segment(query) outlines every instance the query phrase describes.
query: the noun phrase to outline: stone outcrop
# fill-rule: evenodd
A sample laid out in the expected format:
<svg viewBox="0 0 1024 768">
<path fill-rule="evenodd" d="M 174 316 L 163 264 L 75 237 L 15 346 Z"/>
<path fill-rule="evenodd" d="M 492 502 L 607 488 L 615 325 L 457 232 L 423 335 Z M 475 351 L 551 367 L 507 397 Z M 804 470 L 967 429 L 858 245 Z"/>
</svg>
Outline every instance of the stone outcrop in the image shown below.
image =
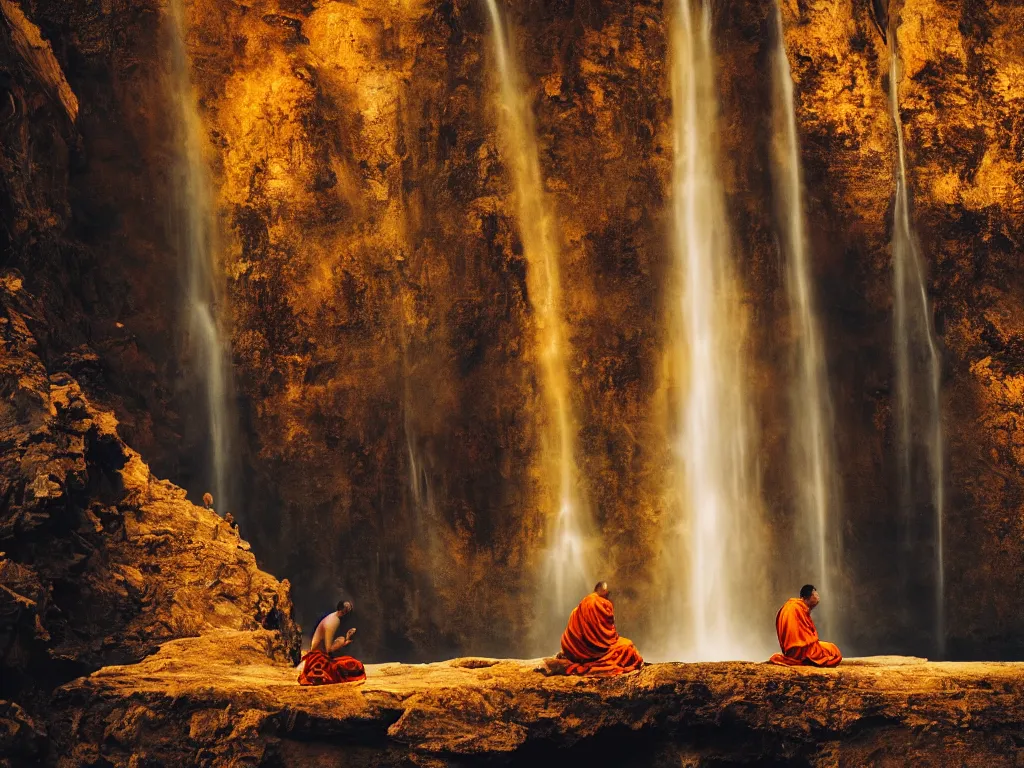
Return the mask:
<svg viewBox="0 0 1024 768">
<path fill-rule="evenodd" d="M 583 765 L 608 766 L 671 766 L 756 765 L 1013 766 L 1024 691 L 1024 668 L 1017 664 L 941 663 L 898 657 L 852 660 L 832 671 L 743 663 L 649 665 L 639 672 L 610 679 L 545 677 L 537 671 L 539 662 L 469 658 L 425 665 L 370 665 L 365 682 L 312 689 L 298 686 L 294 667 L 267 663 L 264 646 L 269 634 L 220 631 L 168 643 L 139 665 L 107 668 L 61 688 L 55 699 L 50 733 L 58 749 L 49 758 L 60 766 L 162 764 L 215 766 L 343 764 L 347 766 Z"/>
<path fill-rule="evenodd" d="M 27 18 L 19 5 L 11 0 L 1 0 L 0 10 L 10 33 L 10 41 L 23 62 L 27 65 L 36 78 L 63 107 L 71 123 L 77 121 L 78 111 L 78 101 L 65 77 L 62 69 L 55 57 L 50 43 L 43 39 L 37 26 Z M 9 105 L 17 107 L 13 94 L 9 94 Z"/>
<path fill-rule="evenodd" d="M 119 438 L 114 414 L 94 407 L 73 377 L 61 372 L 49 374 L 38 356 L 27 322 L 38 310 L 17 273 L 6 272 L 0 281 L 0 499 L 0 695 L 35 702 L 55 685 L 108 664 L 138 661 L 168 639 L 195 635 L 210 628 L 278 630 L 269 651 L 289 659 L 298 651 L 298 631 L 292 620 L 289 586 L 260 571 L 248 544 L 217 514 L 189 503 L 182 489 L 154 477 L 142 459 Z"/>
</svg>

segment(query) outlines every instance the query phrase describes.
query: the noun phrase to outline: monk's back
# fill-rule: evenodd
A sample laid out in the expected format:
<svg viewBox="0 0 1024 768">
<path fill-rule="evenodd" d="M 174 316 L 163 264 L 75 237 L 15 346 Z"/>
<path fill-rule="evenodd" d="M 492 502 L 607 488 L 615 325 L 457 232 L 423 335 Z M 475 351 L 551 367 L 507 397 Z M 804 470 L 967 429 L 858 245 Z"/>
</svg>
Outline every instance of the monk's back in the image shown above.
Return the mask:
<svg viewBox="0 0 1024 768">
<path fill-rule="evenodd" d="M 319 650 L 327 652 L 326 637 L 328 629 L 335 630 L 332 634 L 335 634 L 337 628 L 340 624 L 340 620 L 336 613 L 332 612 L 323 618 L 318 625 L 312 638 L 310 650 Z"/>
<path fill-rule="evenodd" d="M 585 674 L 612 675 L 639 669 L 644 662 L 632 642 L 619 636 L 614 623 L 613 605 L 610 600 L 594 592 L 585 597 L 572 612 L 561 640 L 562 654 L 570 663 L 567 669 L 567 674 Z"/>
<path fill-rule="evenodd" d="M 561 644 L 563 652 L 567 657 L 582 661 L 600 657 L 606 651 L 617 641 L 618 635 L 614 625 L 612 602 L 592 592 L 585 597 L 571 613 L 568 624 L 563 634 Z"/>
<path fill-rule="evenodd" d="M 837 646 L 820 640 L 810 611 L 817 602 L 817 591 L 809 584 L 802 592 L 810 591 L 813 596 L 813 601 L 809 602 L 804 597 L 788 599 L 776 615 L 776 626 L 781 653 L 773 655 L 769 661 L 775 664 L 786 666 L 808 665 L 812 666 L 829 667 L 838 665 L 843 658 Z"/>
</svg>

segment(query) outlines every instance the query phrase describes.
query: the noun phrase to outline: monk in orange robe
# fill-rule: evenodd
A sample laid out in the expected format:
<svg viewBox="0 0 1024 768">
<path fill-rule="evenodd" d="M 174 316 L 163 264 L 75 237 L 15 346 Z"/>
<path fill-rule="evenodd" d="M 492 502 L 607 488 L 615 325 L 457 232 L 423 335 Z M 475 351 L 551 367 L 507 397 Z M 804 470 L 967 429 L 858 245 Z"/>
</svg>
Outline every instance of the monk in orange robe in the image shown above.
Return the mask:
<svg viewBox="0 0 1024 768">
<path fill-rule="evenodd" d="M 308 686 L 360 681 L 365 679 L 365 671 L 362 663 L 351 656 L 341 655 L 340 650 L 351 644 L 355 629 L 349 629 L 342 637 L 334 638 L 341 626 L 341 620 L 354 609 L 351 601 L 340 601 L 336 607 L 336 611 L 325 616 L 318 625 L 314 633 L 310 650 L 302 659 L 299 666 L 299 684 Z"/>
<path fill-rule="evenodd" d="M 641 669 L 643 660 L 632 642 L 617 633 L 614 622 L 613 605 L 610 599 L 607 583 L 599 581 L 593 593 L 586 596 L 572 612 L 561 640 L 562 656 L 568 663 L 564 674 L 610 676 Z"/>
<path fill-rule="evenodd" d="M 769 661 L 774 664 L 788 666 L 801 666 L 834 667 L 839 665 L 842 660 L 841 652 L 835 644 L 819 640 L 818 634 L 810 613 L 820 600 L 818 593 L 813 585 L 805 585 L 800 592 L 800 597 L 789 599 L 778 612 L 776 620 L 777 633 L 782 653 L 774 654 Z"/>
</svg>

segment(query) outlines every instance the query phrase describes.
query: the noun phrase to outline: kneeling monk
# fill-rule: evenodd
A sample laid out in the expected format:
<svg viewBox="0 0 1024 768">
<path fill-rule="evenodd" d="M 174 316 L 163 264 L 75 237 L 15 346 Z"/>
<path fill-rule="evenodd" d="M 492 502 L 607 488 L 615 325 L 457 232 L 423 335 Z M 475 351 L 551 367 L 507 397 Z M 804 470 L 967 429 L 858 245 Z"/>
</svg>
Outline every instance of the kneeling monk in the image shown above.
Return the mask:
<svg viewBox="0 0 1024 768">
<path fill-rule="evenodd" d="M 606 582 L 598 582 L 593 593 L 586 596 L 572 612 L 561 640 L 562 655 L 569 662 L 565 674 L 609 676 L 640 669 L 644 661 L 631 641 L 618 635 L 615 627 L 612 602 L 608 599 L 609 591 Z"/>
<path fill-rule="evenodd" d="M 303 658 L 299 666 L 300 673 L 298 680 L 301 685 L 319 685 L 365 680 L 365 670 L 361 662 L 347 655 L 340 655 L 340 651 L 351 643 L 356 628 L 349 629 L 342 637 L 335 639 L 343 617 L 352 611 L 352 602 L 342 601 L 337 604 L 337 610 L 324 617 L 318 625 L 314 633 L 310 650 Z"/>
<path fill-rule="evenodd" d="M 801 588 L 799 598 L 790 598 L 777 613 L 776 624 L 779 643 L 783 653 L 774 654 L 769 661 L 774 664 L 789 666 L 805 665 L 823 667 L 837 667 L 843 658 L 837 645 L 819 640 L 817 631 L 810 613 L 820 600 L 817 591 L 813 585 L 806 585 Z"/>
</svg>

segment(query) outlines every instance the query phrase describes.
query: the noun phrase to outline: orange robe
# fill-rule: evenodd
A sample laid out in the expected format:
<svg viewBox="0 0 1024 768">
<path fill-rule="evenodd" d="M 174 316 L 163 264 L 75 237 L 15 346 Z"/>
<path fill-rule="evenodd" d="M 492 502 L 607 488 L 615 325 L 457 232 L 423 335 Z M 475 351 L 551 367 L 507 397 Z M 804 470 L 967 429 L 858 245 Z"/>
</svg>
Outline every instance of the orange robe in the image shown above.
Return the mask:
<svg viewBox="0 0 1024 768">
<path fill-rule="evenodd" d="M 789 666 L 805 665 L 823 667 L 831 667 L 838 666 L 842 659 L 841 652 L 835 644 L 819 640 L 817 631 L 807 605 L 801 598 L 790 598 L 777 613 L 776 624 L 779 643 L 783 653 L 774 654 L 769 661 L 774 664 Z"/>
<path fill-rule="evenodd" d="M 615 628 L 612 601 L 591 592 L 571 613 L 567 627 L 561 639 L 562 653 L 569 662 L 565 674 L 609 676 L 636 670 L 643 666 L 643 660 L 632 642 L 619 636 Z"/>
<path fill-rule="evenodd" d="M 309 651 L 303 658 L 298 681 L 300 685 L 310 686 L 360 681 L 365 679 L 365 671 L 362 663 L 350 656 L 331 657 L 319 650 Z"/>
</svg>

